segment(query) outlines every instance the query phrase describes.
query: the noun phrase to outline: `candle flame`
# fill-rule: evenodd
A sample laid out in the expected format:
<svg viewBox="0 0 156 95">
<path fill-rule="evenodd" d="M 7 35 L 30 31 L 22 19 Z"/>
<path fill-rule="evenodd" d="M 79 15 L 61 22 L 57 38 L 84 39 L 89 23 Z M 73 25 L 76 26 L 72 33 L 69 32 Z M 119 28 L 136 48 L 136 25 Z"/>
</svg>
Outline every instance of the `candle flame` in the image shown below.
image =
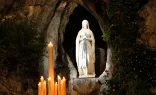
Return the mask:
<svg viewBox="0 0 156 95">
<path fill-rule="evenodd" d="M 48 46 L 52 46 L 53 48 L 53 45 L 51 41 L 48 45 Z"/>
<path fill-rule="evenodd" d="M 44 81 L 44 84 L 46 84 L 46 81 Z"/>
<path fill-rule="evenodd" d="M 51 80 L 51 77 L 49 77 L 48 80 Z"/>
<path fill-rule="evenodd" d="M 58 74 L 58 79 L 60 79 L 60 76 Z"/>
<path fill-rule="evenodd" d="M 42 84 L 39 82 L 38 85 L 39 86 Z"/>
<path fill-rule="evenodd" d="M 41 80 L 44 80 L 44 78 L 45 77 L 41 76 Z"/>
</svg>

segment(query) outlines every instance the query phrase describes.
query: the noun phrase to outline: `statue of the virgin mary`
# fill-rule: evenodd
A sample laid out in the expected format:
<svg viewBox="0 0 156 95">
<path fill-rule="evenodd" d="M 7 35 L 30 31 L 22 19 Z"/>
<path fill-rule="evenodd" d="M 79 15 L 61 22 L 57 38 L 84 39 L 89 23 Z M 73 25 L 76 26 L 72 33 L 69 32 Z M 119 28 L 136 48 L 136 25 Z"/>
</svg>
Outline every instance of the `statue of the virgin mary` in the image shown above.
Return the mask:
<svg viewBox="0 0 156 95">
<path fill-rule="evenodd" d="M 95 41 L 94 36 L 92 32 L 89 28 L 89 24 L 87 20 L 83 20 L 82 23 L 82 28 L 78 33 L 78 34 L 76 38 L 76 60 L 78 68 L 79 76 L 80 77 L 95 77 L 95 69 L 94 65 L 95 61 Z"/>
</svg>

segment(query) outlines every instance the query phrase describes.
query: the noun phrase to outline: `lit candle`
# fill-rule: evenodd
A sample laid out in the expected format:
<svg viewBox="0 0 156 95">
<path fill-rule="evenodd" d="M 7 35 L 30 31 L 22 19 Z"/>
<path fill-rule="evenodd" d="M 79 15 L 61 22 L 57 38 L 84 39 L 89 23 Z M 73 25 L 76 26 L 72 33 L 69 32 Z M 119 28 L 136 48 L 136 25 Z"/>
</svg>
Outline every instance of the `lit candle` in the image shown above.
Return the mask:
<svg viewBox="0 0 156 95">
<path fill-rule="evenodd" d="M 65 77 L 63 77 L 63 81 L 64 91 L 64 95 L 66 95 L 66 81 Z"/>
<path fill-rule="evenodd" d="M 63 86 L 64 83 L 63 82 L 65 81 L 61 80 L 61 92 L 60 90 L 61 94 L 62 95 L 64 95 L 64 84 Z"/>
<path fill-rule="evenodd" d="M 42 75 L 40 79 L 41 80 L 40 84 L 41 82 L 41 92 L 40 90 L 41 94 L 39 95 L 43 95 L 44 82 L 44 79 Z"/>
<path fill-rule="evenodd" d="M 50 78 L 51 76 L 51 92 L 54 93 L 54 65 L 53 52 L 53 44 L 50 42 L 48 45 L 48 74 Z"/>
<path fill-rule="evenodd" d="M 38 87 L 38 95 L 41 95 L 41 82 L 39 82 Z"/>
<path fill-rule="evenodd" d="M 44 81 L 43 86 L 43 95 L 46 95 L 46 81 Z"/>
<path fill-rule="evenodd" d="M 57 95 L 57 91 L 58 93 L 57 88 L 58 86 L 56 81 L 55 86 L 55 91 L 54 95 Z"/>
<path fill-rule="evenodd" d="M 58 95 L 61 95 L 61 79 L 59 75 L 58 76 Z"/>
<path fill-rule="evenodd" d="M 48 95 L 52 95 L 51 88 L 51 77 L 49 77 L 48 80 Z"/>
<path fill-rule="evenodd" d="M 54 76 L 54 72 L 53 59 L 53 44 L 50 42 L 48 45 L 48 73 L 49 77 L 53 78 L 52 77 Z"/>
</svg>

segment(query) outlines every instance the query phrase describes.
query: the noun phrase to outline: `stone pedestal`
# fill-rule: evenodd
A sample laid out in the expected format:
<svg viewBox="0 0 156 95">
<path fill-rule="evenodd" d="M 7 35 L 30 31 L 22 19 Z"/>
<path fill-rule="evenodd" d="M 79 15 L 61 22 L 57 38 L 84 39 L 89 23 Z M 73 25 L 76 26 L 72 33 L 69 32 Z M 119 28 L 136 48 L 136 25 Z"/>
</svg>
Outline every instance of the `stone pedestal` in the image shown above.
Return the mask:
<svg viewBox="0 0 156 95">
<path fill-rule="evenodd" d="M 97 78 L 76 78 L 74 79 L 73 80 L 73 90 L 72 95 L 99 95 L 100 85 Z"/>
<path fill-rule="evenodd" d="M 80 78 L 95 78 L 96 75 L 95 74 L 93 75 L 86 75 L 88 76 L 84 75 L 78 77 Z"/>
</svg>

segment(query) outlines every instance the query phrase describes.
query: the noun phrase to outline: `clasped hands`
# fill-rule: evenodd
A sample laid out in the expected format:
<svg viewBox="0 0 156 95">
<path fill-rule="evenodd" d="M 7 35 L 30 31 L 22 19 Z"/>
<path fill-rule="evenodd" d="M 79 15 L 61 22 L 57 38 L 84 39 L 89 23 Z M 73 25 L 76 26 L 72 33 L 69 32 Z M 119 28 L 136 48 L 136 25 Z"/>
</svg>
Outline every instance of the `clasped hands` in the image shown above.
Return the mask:
<svg viewBox="0 0 156 95">
<path fill-rule="evenodd" d="M 92 39 L 91 38 L 87 38 L 86 36 L 82 37 L 81 36 L 80 41 L 81 41 L 85 39 L 91 41 Z"/>
</svg>

